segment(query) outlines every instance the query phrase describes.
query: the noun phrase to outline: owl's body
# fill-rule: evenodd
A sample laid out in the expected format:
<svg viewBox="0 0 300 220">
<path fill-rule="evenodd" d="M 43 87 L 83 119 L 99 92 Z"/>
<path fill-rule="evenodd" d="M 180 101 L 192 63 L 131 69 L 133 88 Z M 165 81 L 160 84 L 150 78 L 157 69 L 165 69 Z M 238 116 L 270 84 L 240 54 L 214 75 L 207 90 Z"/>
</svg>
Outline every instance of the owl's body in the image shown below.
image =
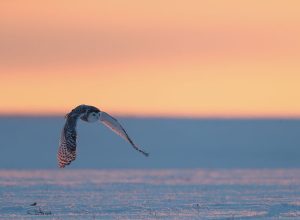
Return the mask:
<svg viewBox="0 0 300 220">
<path fill-rule="evenodd" d="M 58 164 L 60 168 L 62 168 L 69 164 L 76 159 L 77 135 L 76 128 L 78 119 L 91 123 L 99 120 L 113 131 L 129 142 L 135 149 L 142 153 L 146 156 L 148 156 L 148 154 L 135 145 L 133 141 L 129 137 L 123 127 L 119 124 L 117 120 L 106 113 L 101 111 L 97 108 L 93 106 L 85 105 L 79 105 L 66 115 L 66 121 L 62 131 L 59 146 L 57 157 L 58 159 Z"/>
</svg>

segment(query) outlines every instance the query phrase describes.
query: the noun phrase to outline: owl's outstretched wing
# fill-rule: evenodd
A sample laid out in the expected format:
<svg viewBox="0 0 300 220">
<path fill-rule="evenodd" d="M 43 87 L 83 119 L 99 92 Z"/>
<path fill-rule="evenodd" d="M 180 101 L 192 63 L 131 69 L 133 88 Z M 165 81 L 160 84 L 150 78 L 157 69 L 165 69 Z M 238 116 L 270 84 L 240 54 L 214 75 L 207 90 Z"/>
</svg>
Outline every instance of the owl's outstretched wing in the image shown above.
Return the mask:
<svg viewBox="0 0 300 220">
<path fill-rule="evenodd" d="M 149 154 L 143 150 L 138 147 L 130 138 L 125 130 L 118 121 L 107 113 L 102 111 L 100 117 L 100 121 L 114 132 L 130 143 L 133 147 L 136 150 L 140 152 L 146 156 L 149 156 Z"/>
<path fill-rule="evenodd" d="M 65 166 L 70 164 L 70 163 L 76 159 L 76 140 L 77 136 L 76 132 L 75 127 L 70 126 L 67 120 L 65 125 L 61 133 L 61 135 L 58 152 L 57 156 L 58 162 L 58 164 L 60 168 L 64 168 Z M 72 125 L 75 126 L 76 126 L 76 124 Z"/>
</svg>

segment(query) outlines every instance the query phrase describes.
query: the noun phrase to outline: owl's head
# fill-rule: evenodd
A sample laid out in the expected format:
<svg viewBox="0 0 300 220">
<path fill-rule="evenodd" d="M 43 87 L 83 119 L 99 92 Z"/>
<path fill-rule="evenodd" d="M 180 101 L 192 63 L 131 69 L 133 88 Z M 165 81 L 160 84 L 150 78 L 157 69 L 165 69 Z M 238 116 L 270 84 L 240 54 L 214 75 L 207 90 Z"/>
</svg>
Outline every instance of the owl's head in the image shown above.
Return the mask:
<svg viewBox="0 0 300 220">
<path fill-rule="evenodd" d="M 89 106 L 89 108 L 87 108 L 86 112 L 79 118 L 82 120 L 88 122 L 94 122 L 99 120 L 100 119 L 100 115 L 101 111 L 97 108 L 92 106 Z"/>
</svg>

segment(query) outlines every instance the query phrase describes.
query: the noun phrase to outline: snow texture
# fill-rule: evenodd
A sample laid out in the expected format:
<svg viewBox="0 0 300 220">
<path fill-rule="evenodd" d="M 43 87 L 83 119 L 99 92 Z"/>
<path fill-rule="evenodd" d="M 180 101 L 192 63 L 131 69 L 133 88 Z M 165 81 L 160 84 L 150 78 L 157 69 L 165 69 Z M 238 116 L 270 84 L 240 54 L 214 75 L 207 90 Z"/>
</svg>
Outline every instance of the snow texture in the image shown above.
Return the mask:
<svg viewBox="0 0 300 220">
<path fill-rule="evenodd" d="M 0 170 L 0 219 L 40 219 L 63 220 L 85 219 L 89 220 L 96 219 L 176 219 L 180 220 L 203 219 L 300 219 L 300 169 L 194 169 L 134 170 L 128 169 L 84 170 L 65 169 L 63 170 Z"/>
</svg>

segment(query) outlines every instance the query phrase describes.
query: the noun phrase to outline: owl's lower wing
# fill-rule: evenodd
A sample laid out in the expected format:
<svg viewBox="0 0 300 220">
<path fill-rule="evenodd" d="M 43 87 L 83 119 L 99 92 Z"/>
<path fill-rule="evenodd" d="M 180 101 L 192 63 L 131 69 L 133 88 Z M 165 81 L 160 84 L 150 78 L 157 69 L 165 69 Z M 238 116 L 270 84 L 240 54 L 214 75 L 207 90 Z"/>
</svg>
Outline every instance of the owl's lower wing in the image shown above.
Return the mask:
<svg viewBox="0 0 300 220">
<path fill-rule="evenodd" d="M 76 159 L 76 131 L 74 130 L 69 130 L 65 128 L 62 131 L 59 147 L 57 156 L 58 162 L 58 164 L 60 168 L 64 168 L 65 166 L 70 164 L 70 163 Z"/>
<path fill-rule="evenodd" d="M 138 147 L 130 138 L 125 130 L 118 121 L 107 113 L 102 111 L 100 117 L 100 121 L 114 132 L 130 143 L 134 149 L 138 151 L 146 156 L 149 156 L 149 154 L 143 150 Z"/>
</svg>

